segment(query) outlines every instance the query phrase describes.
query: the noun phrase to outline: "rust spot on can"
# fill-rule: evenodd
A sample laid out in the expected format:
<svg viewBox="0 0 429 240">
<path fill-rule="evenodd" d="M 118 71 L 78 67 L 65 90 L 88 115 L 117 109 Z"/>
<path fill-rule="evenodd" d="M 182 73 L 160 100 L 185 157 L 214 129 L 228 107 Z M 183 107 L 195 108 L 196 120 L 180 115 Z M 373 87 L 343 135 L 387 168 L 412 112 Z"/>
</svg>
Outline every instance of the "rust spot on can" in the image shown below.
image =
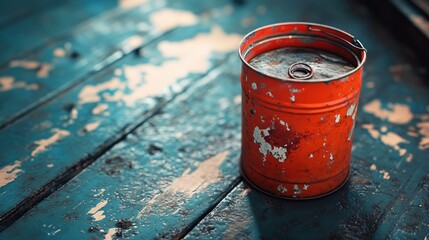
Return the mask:
<svg viewBox="0 0 429 240">
<path fill-rule="evenodd" d="M 319 197 L 333 192 L 346 182 L 350 172 L 351 142 L 362 81 L 362 68 L 366 58 L 366 52 L 361 43 L 348 33 L 328 26 L 309 23 L 281 23 L 260 28 L 247 35 L 240 44 L 239 53 L 243 63 L 241 76 L 242 94 L 242 141 L 241 168 L 243 176 L 255 187 L 269 194 L 283 198 L 304 199 Z"/>
</svg>

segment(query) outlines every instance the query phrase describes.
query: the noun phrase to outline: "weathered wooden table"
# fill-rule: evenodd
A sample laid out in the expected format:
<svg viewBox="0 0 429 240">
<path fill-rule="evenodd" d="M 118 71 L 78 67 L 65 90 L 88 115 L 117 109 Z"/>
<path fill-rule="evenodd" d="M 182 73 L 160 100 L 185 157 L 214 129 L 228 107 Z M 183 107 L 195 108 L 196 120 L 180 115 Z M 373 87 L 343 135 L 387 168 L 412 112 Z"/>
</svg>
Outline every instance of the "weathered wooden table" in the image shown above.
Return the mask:
<svg viewBox="0 0 429 240">
<path fill-rule="evenodd" d="M 0 239 L 113 239 L 117 238 L 258 239 L 376 238 L 407 239 L 427 239 L 429 235 L 429 94 L 427 82 L 420 74 L 428 70 L 414 64 L 412 54 L 379 23 L 364 6 L 352 1 L 299 1 L 287 3 L 279 0 L 253 1 L 148 1 L 144 0 L 66 1 L 41 0 L 33 1 L 2 1 L 0 11 L 0 224 Z M 343 29 L 359 37 L 369 51 L 354 139 L 351 179 L 342 189 L 327 197 L 306 201 L 288 201 L 270 197 L 250 188 L 240 177 L 238 165 L 240 148 L 241 102 L 239 77 L 241 65 L 236 52 L 238 42 L 244 34 L 259 26 L 282 21 L 309 21 L 327 24 Z"/>
</svg>

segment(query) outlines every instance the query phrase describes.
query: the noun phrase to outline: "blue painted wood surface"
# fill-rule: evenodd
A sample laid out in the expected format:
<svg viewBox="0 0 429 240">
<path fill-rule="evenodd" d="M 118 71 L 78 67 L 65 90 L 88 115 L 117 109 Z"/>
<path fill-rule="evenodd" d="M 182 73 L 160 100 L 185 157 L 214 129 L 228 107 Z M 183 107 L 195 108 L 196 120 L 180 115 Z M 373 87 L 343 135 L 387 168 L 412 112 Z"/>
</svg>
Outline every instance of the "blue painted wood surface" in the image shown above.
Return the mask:
<svg viewBox="0 0 429 240">
<path fill-rule="evenodd" d="M 240 123 L 241 104 L 238 100 L 240 96 L 239 72 L 234 66 L 239 63 L 235 56 L 232 61 L 197 82 L 185 93 L 158 114 L 145 123 L 73 180 L 40 204 L 30 213 L 0 234 L 0 238 L 26 238 L 28 233 L 20 231 L 21 227 L 28 228 L 38 222 L 31 236 L 42 239 L 54 234 L 56 238 L 66 239 L 99 237 L 103 238 L 110 229 L 124 236 L 149 239 L 162 237 L 168 239 L 181 236 L 209 209 L 219 202 L 223 195 L 235 186 L 239 177 L 237 166 L 239 157 L 240 131 L 237 127 Z M 97 211 L 105 211 L 99 216 L 89 211 L 99 203 L 107 203 Z M 133 224 L 129 229 L 119 227 L 124 218 Z"/>
<path fill-rule="evenodd" d="M 0 45 L 2 48 L 2 52 L 0 56 L 0 65 L 4 64 L 15 57 L 20 56 L 37 46 L 44 44 L 54 38 L 64 34 L 78 24 L 107 10 L 117 6 L 117 1 L 111 0 L 101 1 L 89 0 L 76 0 L 72 1 L 67 1 L 55 7 L 43 9 L 29 18 L 19 20 L 0 30 Z"/>
<path fill-rule="evenodd" d="M 67 239 L 86 238 L 163 238 L 185 237 L 191 239 L 223 238 L 230 239 L 276 239 L 353 238 L 425 239 L 429 232 L 427 175 L 429 168 L 427 157 L 429 138 L 429 90 L 418 73 L 426 70 L 417 67 L 408 56 L 401 52 L 400 44 L 376 22 L 365 8 L 354 2 L 335 1 L 335 8 L 318 1 L 288 3 L 272 0 L 263 3 L 255 1 L 218 1 L 209 5 L 198 1 L 160 4 L 145 3 L 152 7 L 109 12 L 73 30 L 67 40 L 56 41 L 41 48 L 29 58 L 41 62 L 45 59 L 52 59 L 52 52 L 70 40 L 82 54 L 80 60 L 65 58 L 54 59 L 56 66 L 47 80 L 65 79 L 31 94 L 32 83 L 42 85 L 44 78 L 37 78 L 37 72 L 12 68 L 3 70 L 9 75 L 29 81 L 6 93 L 13 104 L 0 110 L 12 114 L 29 109 L 20 119 L 0 131 L 0 172 L 1 228 L 17 220 L 0 234 L 0 239 L 47 238 Z M 237 164 L 240 148 L 240 88 L 238 78 L 241 68 L 235 52 L 239 36 L 258 26 L 276 22 L 297 20 L 318 22 L 335 26 L 353 33 L 364 43 L 370 54 L 366 65 L 353 149 L 351 180 L 344 187 L 332 195 L 316 200 L 298 202 L 275 199 L 250 188 L 241 179 Z M 175 24 L 161 23 L 159 32 L 150 28 L 152 15 L 163 11 Z M 99 26 L 120 26 L 111 38 Z M 125 44 L 121 42 L 134 36 L 143 36 L 143 42 Z M 96 40 L 101 51 L 91 51 Z M 43 95 L 52 95 L 53 100 L 46 102 Z M 23 93 L 21 104 L 15 93 Z M 139 27 L 128 25 L 145 22 Z M 84 168 L 82 173 L 70 180 Z"/>
<path fill-rule="evenodd" d="M 59 183 L 70 176 L 75 170 L 68 170 L 76 164 L 78 169 L 95 159 L 97 151 L 104 151 L 119 140 L 134 127 L 142 122 L 158 108 L 188 85 L 224 60 L 225 56 L 229 55 L 234 52 L 240 38 L 238 34 L 226 32 L 214 22 L 199 24 L 196 20 L 191 27 L 183 27 L 180 32 L 174 31 L 170 33 L 162 40 L 151 43 L 144 51 L 144 55 L 134 54 L 128 55 L 98 75 L 94 79 L 90 78 L 85 84 L 77 86 L 70 92 L 26 116 L 23 120 L 4 130 L 2 134 L 6 138 L 14 138 L 3 146 L 4 159 L 2 167 L 7 169 L 15 165 L 20 172 L 12 182 L 6 181 L 6 185 L 2 187 L 2 197 L 9 199 L 2 207 L 3 219 L 8 218 L 9 214 L 15 214 L 29 198 L 55 187 Z M 207 50 L 195 58 L 190 59 L 184 54 L 195 46 L 204 46 Z M 179 52 L 182 56 L 166 55 L 165 51 L 161 53 L 162 47 L 172 48 L 182 48 L 182 43 L 185 52 Z M 70 145 L 75 145 L 79 149 L 74 155 L 68 154 L 61 159 L 57 159 L 57 154 L 68 151 Z M 10 153 L 6 151 L 14 146 L 25 147 L 25 151 Z M 22 139 L 18 133 L 24 131 L 32 132 L 28 139 Z M 177 73 L 169 74 L 168 71 L 173 67 L 179 68 Z M 100 106 L 109 110 L 99 113 Z M 220 15 L 213 15 L 214 18 L 222 18 L 223 10 Z M 16 187 L 24 189 L 24 191 L 13 191 Z M 160 84 L 156 82 L 160 79 L 166 83 Z M 192 61 L 189 65 L 183 67 L 188 61 Z M 42 174 L 45 178 L 37 178 Z M 215 40 L 209 40 L 212 35 Z M 78 116 L 93 116 L 88 118 Z M 77 144 L 86 141 L 83 145 Z"/>
<path fill-rule="evenodd" d="M 42 103 L 49 100 L 65 90 L 86 80 L 89 76 L 121 58 L 125 55 L 151 41 L 163 33 L 149 24 L 144 25 L 148 20 L 148 13 L 160 8 L 149 4 L 143 7 L 128 9 L 119 9 L 106 13 L 90 22 L 83 24 L 70 33 L 68 37 L 63 38 L 25 58 L 19 59 L 19 61 L 34 62 L 37 66 L 33 68 L 17 66 L 12 63 L 1 71 L 0 75 L 3 79 L 13 77 L 14 83 L 22 82 L 21 87 L 5 89 L 0 92 L 0 101 L 11 101 L 17 103 L 4 106 L 0 111 L 0 126 L 4 127 Z M 40 66 L 46 66 L 50 69 L 44 76 L 39 74 Z M 139 28 L 139 24 L 145 28 Z"/>
<path fill-rule="evenodd" d="M 0 72 L 0 81 L 13 81 L 8 88 L 5 84 L 0 85 L 0 101 L 10 101 L 15 103 L 3 106 L 0 110 L 0 129 L 9 125 L 41 104 L 52 99 L 62 92 L 86 80 L 91 75 L 128 54 L 132 51 L 150 42 L 164 33 L 180 26 L 180 22 L 176 23 L 174 19 L 161 19 L 172 7 L 179 13 L 187 7 L 192 6 L 188 11 L 192 10 L 197 14 L 212 7 L 222 6 L 222 2 L 216 2 L 210 5 L 196 1 L 185 4 L 178 2 L 165 3 L 159 2 L 149 2 L 139 7 L 115 9 L 77 27 L 62 38 L 46 46 L 39 49 L 32 54 L 23 58 L 19 58 L 12 62 Z M 191 13 L 182 12 L 181 15 Z"/>
<path fill-rule="evenodd" d="M 18 0 L 14 1 L 4 1 L 1 3 L 0 14 L 0 28 L 6 27 L 23 19 L 30 17 L 35 14 L 41 11 L 42 9 L 56 6 L 56 4 L 60 3 L 65 1 L 42 0 L 30 2 L 23 0 Z"/>
</svg>

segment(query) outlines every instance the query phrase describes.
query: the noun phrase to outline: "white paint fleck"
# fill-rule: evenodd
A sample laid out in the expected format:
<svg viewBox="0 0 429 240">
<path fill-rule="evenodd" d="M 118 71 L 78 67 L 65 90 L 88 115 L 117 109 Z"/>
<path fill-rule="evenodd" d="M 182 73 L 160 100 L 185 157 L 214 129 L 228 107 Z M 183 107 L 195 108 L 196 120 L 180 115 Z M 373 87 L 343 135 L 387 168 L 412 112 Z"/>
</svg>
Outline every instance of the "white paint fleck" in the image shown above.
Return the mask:
<svg viewBox="0 0 429 240">
<path fill-rule="evenodd" d="M 51 168 L 55 165 L 53 164 L 48 164 L 46 166 L 49 168 Z"/>
<path fill-rule="evenodd" d="M 341 115 L 340 114 L 336 114 L 335 117 L 335 123 L 338 123 L 340 120 Z"/>
<path fill-rule="evenodd" d="M 388 172 L 384 170 L 382 170 L 378 171 L 382 174 L 383 174 L 383 179 L 388 180 L 390 179 L 390 175 L 389 172 Z"/>
<path fill-rule="evenodd" d="M 363 128 L 368 130 L 368 131 L 373 138 L 376 139 L 380 138 L 380 139 L 384 144 L 392 147 L 396 150 L 398 151 L 400 156 L 404 156 L 406 154 L 407 150 L 398 146 L 401 143 L 407 143 L 409 142 L 397 134 L 393 132 L 389 132 L 382 134 L 378 130 L 374 129 L 374 125 L 372 124 L 365 124 L 364 123 Z"/>
<path fill-rule="evenodd" d="M 314 155 L 313 154 L 309 154 L 309 158 L 314 158 Z"/>
<path fill-rule="evenodd" d="M 286 126 L 286 130 L 289 131 L 290 131 L 290 129 L 288 123 L 286 123 L 282 120 L 279 121 L 281 125 Z"/>
<path fill-rule="evenodd" d="M 301 194 L 302 193 L 302 189 L 300 189 L 298 185 L 294 185 L 294 194 Z"/>
<path fill-rule="evenodd" d="M 116 228 L 109 228 L 107 232 L 104 237 L 104 240 L 112 240 L 112 238 L 116 232 Z"/>
<path fill-rule="evenodd" d="M 143 44 L 144 40 L 142 36 L 136 35 L 132 35 L 134 36 L 131 36 L 125 40 L 120 44 L 121 48 L 126 52 L 129 52 L 140 47 Z M 116 76 L 117 71 L 116 73 L 116 68 L 114 72 Z"/>
<path fill-rule="evenodd" d="M 331 153 L 329 155 L 329 163 L 328 161 L 327 166 L 331 166 L 334 162 L 334 155 L 335 154 Z"/>
<path fill-rule="evenodd" d="M 99 221 L 105 218 L 104 211 L 100 210 L 108 203 L 108 199 L 104 199 L 106 200 L 101 200 L 96 206 L 90 209 L 87 213 L 87 214 L 91 214 L 94 220 L 95 221 Z"/>
<path fill-rule="evenodd" d="M 293 95 L 292 94 L 290 98 L 291 102 L 295 102 L 295 96 Z"/>
<path fill-rule="evenodd" d="M 273 94 L 270 92 L 265 93 L 269 96 L 269 97 L 274 98 Z"/>
<path fill-rule="evenodd" d="M 26 60 L 14 60 L 9 63 L 9 67 L 16 68 L 14 67 L 18 67 L 31 70 L 31 69 L 35 69 L 39 67 L 40 65 L 40 63 L 36 61 Z"/>
<path fill-rule="evenodd" d="M 240 104 L 242 101 L 241 95 L 236 95 L 238 96 L 234 97 L 233 102 L 236 104 Z"/>
<path fill-rule="evenodd" d="M 147 2 L 147 0 L 119 0 L 119 6 L 124 9 L 128 9 L 132 8 L 137 7 Z"/>
<path fill-rule="evenodd" d="M 5 92 L 14 89 L 36 90 L 39 89 L 39 85 L 35 83 L 29 84 L 23 81 L 15 81 L 15 78 L 10 76 L 5 76 L 7 77 L 0 77 L 0 92 Z"/>
<path fill-rule="evenodd" d="M 247 188 L 245 189 L 240 193 L 240 197 L 244 197 L 247 196 L 251 191 L 252 193 L 252 189 L 251 188 Z"/>
<path fill-rule="evenodd" d="M 62 48 L 55 48 L 53 52 L 53 55 L 56 57 L 60 58 L 65 56 L 66 55 L 66 51 Z"/>
<path fill-rule="evenodd" d="M 372 171 L 376 171 L 377 170 L 377 166 L 374 164 L 373 163 L 370 167 L 371 172 Z"/>
<path fill-rule="evenodd" d="M 118 68 L 114 70 L 114 74 L 117 76 L 119 76 L 123 74 L 123 73 L 122 69 Z"/>
<path fill-rule="evenodd" d="M 375 87 L 375 83 L 371 81 L 370 81 L 366 83 L 366 87 L 369 89 L 371 89 Z"/>
<path fill-rule="evenodd" d="M 78 111 L 76 107 L 73 107 L 70 112 L 68 123 L 68 124 L 72 124 L 74 121 L 75 120 L 78 118 Z"/>
<path fill-rule="evenodd" d="M 51 69 L 52 69 L 52 65 L 48 64 L 42 64 L 39 68 L 39 69 L 36 74 L 38 78 L 47 78 Z"/>
<path fill-rule="evenodd" d="M 198 167 L 198 168 L 191 173 L 191 169 L 189 168 L 185 170 L 181 176 L 173 181 L 164 191 L 173 193 L 183 193 L 190 197 L 204 189 L 211 184 L 219 181 L 222 174 L 220 168 L 222 164 L 226 159 L 229 153 L 227 150 L 223 152 L 219 153 L 214 156 L 203 161 Z"/>
<path fill-rule="evenodd" d="M 128 106 L 133 106 L 136 102 L 149 96 L 154 96 L 168 90 L 168 86 L 173 85 L 177 80 L 185 78 L 190 74 L 204 73 L 209 69 L 211 56 L 215 52 L 229 52 L 235 49 L 241 38 L 238 34 L 225 34 L 219 26 L 214 26 L 209 33 L 201 33 L 192 38 L 177 42 L 170 42 L 164 41 L 158 44 L 157 48 L 166 59 L 159 65 L 155 65 L 150 63 L 131 66 L 124 66 L 123 69 L 126 81 L 122 82 L 119 78 L 115 77 L 108 81 L 97 85 L 90 85 L 81 90 L 79 97 L 79 104 L 102 101 L 123 102 Z M 115 94 L 111 94 L 105 90 L 114 90 Z M 197 51 L 193 50 L 200 49 Z M 188 53 L 193 52 L 193 54 Z"/>
<path fill-rule="evenodd" d="M 305 184 L 304 183 L 303 190 L 308 190 L 308 187 L 311 185 Z"/>
<path fill-rule="evenodd" d="M 408 143 L 408 141 L 404 139 L 397 134 L 393 132 L 389 132 L 386 134 L 381 136 L 381 138 L 380 138 L 383 143 L 394 148 L 394 149 L 398 151 L 400 156 L 404 156 L 406 154 L 407 150 L 398 146 L 401 143 Z"/>
<path fill-rule="evenodd" d="M 156 29 L 162 32 L 181 26 L 190 26 L 196 24 L 198 21 L 198 17 L 193 13 L 189 11 L 173 9 L 163 9 L 152 14 L 151 14 L 149 18 L 153 25 Z"/>
<path fill-rule="evenodd" d="M 418 129 L 419 134 L 422 135 L 422 136 L 419 143 L 419 148 L 420 150 L 424 150 L 429 149 L 429 122 L 419 122 L 421 123 L 417 123 L 417 125 L 416 125 Z"/>
<path fill-rule="evenodd" d="M 415 137 L 419 137 L 419 134 L 417 132 L 413 131 L 408 131 L 407 134 L 408 136 Z"/>
<path fill-rule="evenodd" d="M 115 77 L 108 81 L 95 85 L 87 85 L 80 91 L 79 96 L 79 103 L 82 104 L 101 101 L 101 97 L 99 95 L 100 93 L 105 91 L 108 90 L 120 90 L 125 88 L 124 84 L 117 78 Z"/>
<path fill-rule="evenodd" d="M 1 170 L 0 168 L 0 188 L 7 185 L 15 180 L 19 173 L 24 172 L 18 167 L 21 167 L 21 161 L 15 161 L 14 164 L 4 166 Z"/>
<path fill-rule="evenodd" d="M 285 188 L 284 186 L 280 184 L 277 189 L 279 192 L 283 193 L 287 192 L 286 186 Z"/>
<path fill-rule="evenodd" d="M 254 81 L 251 85 L 251 86 L 253 90 L 257 90 L 257 85 Z"/>
<path fill-rule="evenodd" d="M 406 159 L 406 160 L 409 164 L 411 162 L 413 158 L 413 154 L 409 153 Z"/>
<path fill-rule="evenodd" d="M 269 132 L 270 128 L 262 129 L 258 129 L 260 128 L 256 126 L 254 130 L 253 136 L 254 138 L 254 143 L 258 143 L 260 146 L 259 145 L 259 150 L 264 156 L 263 161 L 266 161 L 266 157 L 268 153 L 271 153 L 273 157 L 277 159 L 280 162 L 284 162 L 287 157 L 286 153 L 287 149 L 284 147 L 278 147 L 276 146 L 272 147 L 265 139 L 266 136 L 269 136 Z"/>
<path fill-rule="evenodd" d="M 91 122 L 93 123 L 89 123 L 84 126 L 83 130 L 86 132 L 91 132 L 98 128 L 100 126 L 100 122 Z"/>
<path fill-rule="evenodd" d="M 40 63 L 36 61 L 26 60 L 14 60 L 9 63 L 10 68 L 11 67 L 18 67 L 26 69 L 33 70 L 38 69 L 37 74 L 36 74 L 38 78 L 44 78 L 48 77 L 49 73 L 49 72 L 52 68 L 52 65 L 50 64 L 44 63 Z"/>
<path fill-rule="evenodd" d="M 355 126 L 355 122 L 353 119 L 353 123 L 348 136 L 347 140 L 350 141 L 353 135 L 354 130 Z"/>
<path fill-rule="evenodd" d="M 57 230 L 49 234 L 49 235 L 53 235 L 52 236 L 57 234 L 57 233 L 61 231 L 61 229 L 57 229 Z"/>
<path fill-rule="evenodd" d="M 367 129 L 370 135 L 375 139 L 379 138 L 380 134 L 380 132 L 375 129 L 374 130 L 374 125 L 372 124 L 364 124 L 363 123 L 362 128 Z"/>
<path fill-rule="evenodd" d="M 46 139 L 43 139 L 35 141 L 34 144 L 38 146 L 32 151 L 31 156 L 34 157 L 38 154 L 47 150 L 48 147 L 57 142 L 70 135 L 70 134 L 68 131 L 59 129 L 53 129 L 53 135 L 50 137 Z"/>
<path fill-rule="evenodd" d="M 108 109 L 109 105 L 107 104 L 97 104 L 92 110 L 92 114 L 94 115 L 98 115 L 104 112 Z"/>
<path fill-rule="evenodd" d="M 183 135 L 183 132 L 179 132 L 181 131 L 177 132 L 176 132 L 175 136 L 178 140 L 179 139 L 182 137 L 183 137 L 184 133 Z"/>
<path fill-rule="evenodd" d="M 106 189 L 103 188 L 101 189 L 95 194 L 92 196 L 97 197 L 102 196 L 106 190 Z M 95 191 L 97 191 L 96 189 Z"/>
<path fill-rule="evenodd" d="M 354 104 L 351 104 L 347 111 L 346 115 L 347 117 L 352 115 L 355 109 L 356 105 L 356 103 L 352 103 Z"/>
<path fill-rule="evenodd" d="M 190 168 L 187 168 L 180 177 L 176 178 L 164 191 L 162 194 L 156 195 L 151 199 L 148 202 L 144 208 L 140 210 L 137 216 L 139 218 L 144 214 L 150 211 L 150 210 L 154 204 L 162 204 L 162 199 L 174 199 L 174 194 L 185 194 L 189 198 L 198 193 L 210 185 L 219 181 L 222 180 L 222 173 L 220 168 L 222 164 L 226 159 L 229 153 L 227 150 L 223 152 L 219 153 L 212 157 L 205 160 L 192 172 Z"/>
<path fill-rule="evenodd" d="M 406 124 L 410 122 L 412 120 L 413 116 L 412 112 L 410 110 L 409 106 L 402 104 L 388 104 L 389 109 L 383 109 L 381 106 L 381 102 L 376 99 L 365 105 L 363 109 L 367 112 L 370 113 L 383 120 L 387 120 L 392 123 L 399 124 Z"/>
</svg>

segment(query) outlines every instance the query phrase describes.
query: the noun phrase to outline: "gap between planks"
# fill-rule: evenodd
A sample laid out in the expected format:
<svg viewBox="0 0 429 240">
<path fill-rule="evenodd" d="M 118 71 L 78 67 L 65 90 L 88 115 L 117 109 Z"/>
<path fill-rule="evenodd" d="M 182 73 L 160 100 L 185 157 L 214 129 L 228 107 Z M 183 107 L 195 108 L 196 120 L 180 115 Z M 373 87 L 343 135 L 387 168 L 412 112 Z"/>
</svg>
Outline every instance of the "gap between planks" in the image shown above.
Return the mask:
<svg viewBox="0 0 429 240">
<path fill-rule="evenodd" d="M 174 239 L 182 239 L 188 235 L 200 222 L 218 206 L 226 196 L 228 196 L 233 190 L 237 188 L 237 187 L 243 180 L 240 174 L 228 187 L 226 191 L 219 195 L 217 199 L 215 199 L 215 203 L 204 211 L 196 220 L 192 222 L 175 236 Z"/>
<path fill-rule="evenodd" d="M 48 197 L 85 169 L 117 144 L 125 139 L 130 134 L 145 123 L 151 118 L 160 113 L 162 113 L 162 109 L 182 95 L 191 90 L 205 84 L 211 79 L 210 75 L 223 65 L 228 63 L 226 60 L 215 65 L 197 79 L 196 83 L 192 85 L 190 84 L 185 85 L 181 90 L 173 94 L 171 98 L 165 101 L 161 101 L 158 105 L 144 113 L 133 122 L 125 126 L 116 134 L 111 138 L 107 140 L 98 147 L 96 151 L 84 157 L 74 165 L 32 194 L 19 203 L 5 214 L 0 217 L 0 233 L 12 224 L 44 199 Z M 228 53 L 225 58 L 227 60 L 231 58 L 235 53 Z M 197 225 L 196 224 L 191 226 L 192 228 Z M 191 229 L 185 232 L 187 234 Z"/>
<path fill-rule="evenodd" d="M 94 75 L 98 74 L 98 73 L 102 74 L 105 69 L 109 66 L 117 62 L 127 56 L 131 54 L 138 49 L 143 48 L 148 45 L 159 40 L 159 39 L 180 27 L 163 32 L 149 41 L 141 45 L 131 49 L 116 49 L 112 51 L 112 53 L 107 55 L 104 60 L 95 65 L 94 68 L 87 73 L 82 77 L 75 81 L 72 81 L 61 86 L 57 89 L 49 93 L 43 97 L 38 99 L 35 103 L 30 105 L 22 110 L 16 113 L 10 118 L 5 120 L 0 126 L 0 131 L 12 125 L 28 114 L 37 109 L 45 105 L 53 100 L 57 97 L 71 90 L 75 87 L 81 84 Z"/>
</svg>

